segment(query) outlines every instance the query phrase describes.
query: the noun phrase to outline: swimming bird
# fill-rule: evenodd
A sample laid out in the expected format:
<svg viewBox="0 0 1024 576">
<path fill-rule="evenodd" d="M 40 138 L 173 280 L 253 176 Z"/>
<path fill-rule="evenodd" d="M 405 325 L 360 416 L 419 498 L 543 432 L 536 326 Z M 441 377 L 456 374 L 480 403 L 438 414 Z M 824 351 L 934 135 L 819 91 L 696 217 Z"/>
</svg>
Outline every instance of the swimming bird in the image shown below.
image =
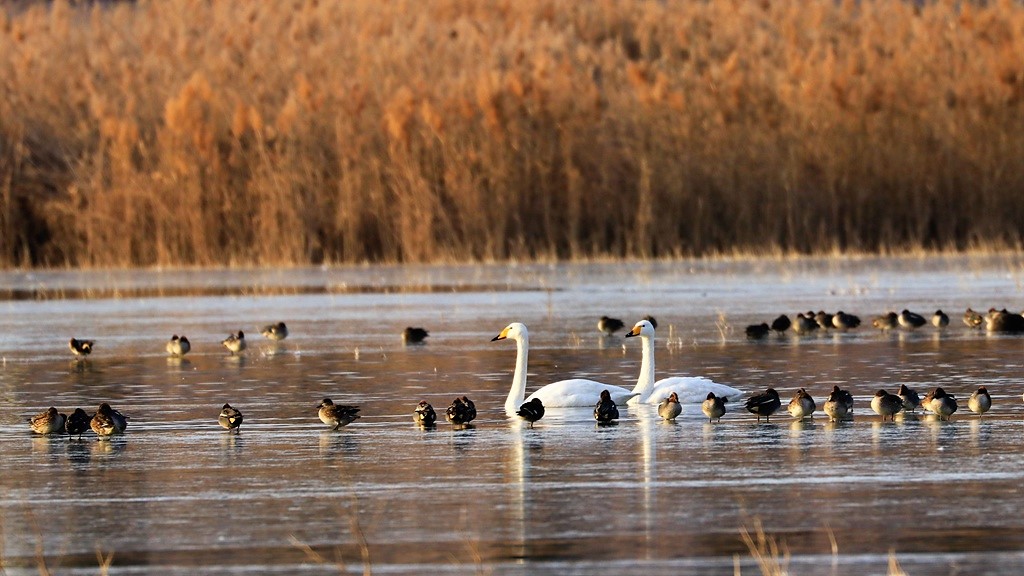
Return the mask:
<svg viewBox="0 0 1024 576">
<path fill-rule="evenodd" d="M 516 412 L 517 415 L 528 422 L 531 429 L 534 423 L 543 417 L 545 412 L 545 408 L 540 398 L 532 398 L 520 406 Z"/>
<path fill-rule="evenodd" d="M 404 344 L 420 344 L 424 342 L 425 338 L 429 336 L 428 330 L 420 327 L 406 327 L 403 332 L 402 337 Z"/>
<path fill-rule="evenodd" d="M 70 349 L 76 357 L 83 357 L 88 356 L 93 351 L 94 341 L 90 340 L 79 340 L 72 337 L 69 342 L 69 347 Z"/>
<path fill-rule="evenodd" d="M 957 410 L 958 406 L 955 398 L 944 391 L 942 387 L 937 387 L 927 395 L 925 401 L 921 402 L 925 407 L 937 415 L 940 419 L 949 420 L 950 416 Z"/>
<path fill-rule="evenodd" d="M 631 392 L 637 396 L 628 402 L 632 404 L 647 403 L 656 404 L 674 391 L 681 403 L 698 403 L 703 401 L 709 392 L 725 398 L 738 398 L 744 393 L 740 390 L 723 384 L 716 383 L 707 378 L 698 376 L 674 376 L 655 381 L 655 346 L 654 342 L 655 330 L 649 322 L 641 320 L 626 334 L 626 338 L 641 336 L 642 356 L 639 379 Z M 613 398 L 618 405 L 623 403 L 613 392 Z"/>
<path fill-rule="evenodd" d="M 835 421 L 843 419 L 849 416 L 852 410 L 852 395 L 848 392 L 841 389 L 837 386 L 834 386 L 828 397 L 823 405 L 823 410 L 829 417 L 831 421 Z"/>
<path fill-rule="evenodd" d="M 682 407 L 678 400 L 678 395 L 673 391 L 669 396 L 660 402 L 658 406 L 658 413 L 660 417 L 666 420 L 672 420 L 679 416 L 682 410 Z"/>
<path fill-rule="evenodd" d="M 782 314 L 772 321 L 770 328 L 781 335 L 783 333 L 791 327 L 792 323 L 788 316 Z"/>
<path fill-rule="evenodd" d="M 898 322 L 901 327 L 910 330 L 914 330 L 926 324 L 926 320 L 920 315 L 905 309 L 898 315 Z"/>
<path fill-rule="evenodd" d="M 725 399 L 717 396 L 713 392 L 709 392 L 701 405 L 702 412 L 709 418 L 709 424 L 712 420 L 716 420 L 720 421 L 721 417 L 726 413 Z"/>
<path fill-rule="evenodd" d="M 948 315 L 944 313 L 941 309 L 937 309 L 931 318 L 931 324 L 937 328 L 942 329 L 946 328 L 949 323 L 949 319 Z"/>
<path fill-rule="evenodd" d="M 51 406 L 46 410 L 35 416 L 28 418 L 28 421 L 33 432 L 40 434 L 64 433 L 66 415 L 58 412 L 56 408 Z"/>
<path fill-rule="evenodd" d="M 819 326 L 812 313 L 808 316 L 803 313 L 798 313 L 795 317 L 792 323 L 792 328 L 795 333 L 799 335 L 803 335 L 808 334 L 819 329 Z"/>
<path fill-rule="evenodd" d="M 990 332 L 1024 332 L 1024 316 L 1015 313 L 1011 313 L 1004 309 L 996 311 L 993 308 L 985 318 L 986 326 L 986 330 Z"/>
<path fill-rule="evenodd" d="M 833 327 L 839 330 L 844 331 L 857 328 L 861 325 L 861 320 L 858 316 L 846 313 L 840 310 L 833 315 L 832 320 Z"/>
<path fill-rule="evenodd" d="M 127 425 L 127 418 L 118 411 L 111 408 L 108 403 L 102 403 L 90 421 L 90 428 L 99 436 L 108 436 L 123 433 Z"/>
<path fill-rule="evenodd" d="M 899 325 L 899 315 L 891 311 L 887 313 L 876 317 L 872 321 L 873 326 L 883 331 L 894 329 Z"/>
<path fill-rule="evenodd" d="M 766 322 L 758 325 L 748 325 L 745 329 L 746 338 L 754 340 L 763 339 L 770 333 L 770 327 Z"/>
<path fill-rule="evenodd" d="M 833 328 L 833 321 L 834 315 L 827 313 L 821 310 L 814 315 L 814 319 L 821 329 L 829 329 Z"/>
<path fill-rule="evenodd" d="M 279 341 L 285 339 L 289 333 L 286 324 L 283 322 L 279 322 L 275 324 L 270 324 L 263 327 L 260 332 L 264 337 L 274 341 Z"/>
<path fill-rule="evenodd" d="M 921 405 L 921 401 L 918 393 L 904 384 L 901 384 L 898 392 L 898 396 L 902 401 L 904 410 L 910 412 L 916 412 L 917 407 Z"/>
<path fill-rule="evenodd" d="M 762 416 L 766 417 L 766 421 L 770 421 L 770 416 L 778 410 L 781 406 L 781 401 L 778 393 L 774 388 L 768 387 L 764 393 L 755 395 L 748 399 L 745 404 L 746 409 L 757 416 L 759 422 Z"/>
<path fill-rule="evenodd" d="M 230 334 L 226 339 L 222 340 L 222 345 L 234 354 L 238 353 L 246 349 L 246 343 L 243 331 L 239 330 L 236 334 Z"/>
<path fill-rule="evenodd" d="M 646 320 L 651 323 L 652 326 L 656 329 L 658 325 L 657 321 L 656 320 L 653 316 L 650 315 L 646 315 L 641 318 L 644 320 Z"/>
<path fill-rule="evenodd" d="M 90 429 L 91 416 L 81 408 L 76 408 L 74 412 L 66 418 L 65 429 L 69 436 L 77 436 L 81 439 L 81 435 Z"/>
<path fill-rule="evenodd" d="M 611 398 L 609 391 L 606 390 L 601 392 L 600 398 L 594 409 L 594 417 L 597 422 L 604 424 L 613 422 L 619 418 L 619 412 L 615 403 Z"/>
<path fill-rule="evenodd" d="M 984 321 L 982 315 L 968 307 L 963 316 L 963 322 L 970 328 L 975 329 L 980 328 Z"/>
<path fill-rule="evenodd" d="M 597 323 L 598 330 L 607 336 L 612 336 L 617 331 L 624 327 L 624 323 L 619 319 L 606 316 L 602 316 Z"/>
<path fill-rule="evenodd" d="M 447 409 L 445 415 L 447 420 L 453 424 L 459 425 L 466 424 L 475 419 L 477 412 L 474 403 L 465 395 L 460 398 L 456 398 Z"/>
<path fill-rule="evenodd" d="M 578 378 L 558 381 L 544 386 L 532 393 L 525 401 L 537 398 L 542 399 L 544 407 L 590 407 L 603 390 L 609 390 L 615 404 L 623 404 L 638 393 L 619 386 L 614 386 L 591 380 Z M 510 416 L 516 415 L 524 400 L 526 385 L 529 348 L 529 333 L 525 325 L 516 322 L 508 325 L 493 341 L 508 339 L 514 340 L 517 345 L 516 362 L 512 385 L 505 403 L 506 414 Z"/>
<path fill-rule="evenodd" d="M 883 389 L 879 389 L 871 400 L 871 409 L 881 416 L 884 422 L 887 417 L 891 420 L 894 420 L 896 414 L 903 410 L 903 401 L 897 396 L 889 393 Z"/>
<path fill-rule="evenodd" d="M 223 406 L 218 418 L 218 422 L 221 426 L 230 431 L 230 430 L 234 429 L 236 434 L 240 433 L 240 426 L 243 420 L 243 416 L 240 411 L 232 407 L 227 402 Z"/>
<path fill-rule="evenodd" d="M 787 407 L 787 410 L 793 418 L 799 420 L 809 416 L 813 417 L 813 413 L 816 409 L 816 404 L 811 395 L 803 388 L 799 388 Z"/>
<path fill-rule="evenodd" d="M 431 427 L 435 425 L 436 419 L 436 413 L 432 406 L 426 400 L 421 400 L 418 404 L 414 411 L 413 417 L 413 421 L 423 427 Z"/>
<path fill-rule="evenodd" d="M 968 401 L 968 406 L 971 411 L 980 415 L 985 413 L 991 409 L 991 397 L 985 386 L 981 386 L 972 394 Z"/>
<path fill-rule="evenodd" d="M 335 405 L 330 398 L 324 398 L 318 407 L 318 415 L 321 421 L 336 430 L 351 423 L 361 417 L 357 414 L 360 410 L 359 406 L 344 405 Z"/>
<path fill-rule="evenodd" d="M 172 356 L 181 357 L 188 353 L 191 348 L 190 343 L 186 336 L 179 336 L 175 334 L 171 338 L 166 344 L 165 347 L 167 353 Z"/>
</svg>

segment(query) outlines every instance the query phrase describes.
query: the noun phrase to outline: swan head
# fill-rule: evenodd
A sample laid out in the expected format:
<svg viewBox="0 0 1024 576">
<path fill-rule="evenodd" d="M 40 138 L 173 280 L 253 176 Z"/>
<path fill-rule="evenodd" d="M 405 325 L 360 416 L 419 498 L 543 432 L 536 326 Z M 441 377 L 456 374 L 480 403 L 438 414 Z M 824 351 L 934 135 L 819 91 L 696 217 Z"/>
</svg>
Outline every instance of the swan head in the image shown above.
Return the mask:
<svg viewBox="0 0 1024 576">
<path fill-rule="evenodd" d="M 648 337 L 653 337 L 655 334 L 655 329 L 651 322 L 647 320 L 641 320 L 635 324 L 633 328 L 624 337 L 633 337 L 637 336 Z"/>
<path fill-rule="evenodd" d="M 502 330 L 500 334 L 490 340 L 493 341 L 501 340 L 511 338 L 509 339 L 520 340 L 528 337 L 528 331 L 525 325 L 521 323 L 515 322 L 510 324 Z"/>
</svg>

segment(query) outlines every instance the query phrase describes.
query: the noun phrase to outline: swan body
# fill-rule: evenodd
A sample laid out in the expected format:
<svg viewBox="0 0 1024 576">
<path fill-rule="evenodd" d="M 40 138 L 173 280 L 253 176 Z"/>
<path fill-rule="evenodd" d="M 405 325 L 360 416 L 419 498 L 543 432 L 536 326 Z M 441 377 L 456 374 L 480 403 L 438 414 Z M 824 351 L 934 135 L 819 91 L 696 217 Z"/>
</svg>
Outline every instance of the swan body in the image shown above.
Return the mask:
<svg viewBox="0 0 1024 576">
<path fill-rule="evenodd" d="M 562 407 L 592 407 L 603 391 L 607 390 L 615 404 L 624 404 L 636 395 L 636 391 L 587 379 L 570 379 L 547 384 L 530 395 L 525 401 L 540 400 L 545 408 Z M 516 416 L 519 409 L 524 403 L 527 374 L 529 343 L 529 334 L 526 326 L 520 323 L 511 323 L 497 336 L 492 341 L 511 339 L 517 343 L 517 354 L 512 386 L 504 406 L 507 415 Z"/>
<path fill-rule="evenodd" d="M 721 397 L 725 400 L 737 398 L 743 395 L 742 391 L 727 385 L 716 383 L 706 377 L 670 377 L 655 381 L 654 344 L 654 327 L 649 321 L 641 320 L 626 334 L 626 338 L 640 336 L 642 343 L 642 356 L 640 376 L 632 392 L 636 396 L 628 402 L 634 404 L 645 403 L 658 404 L 673 393 L 677 394 L 678 402 L 700 404 L 706 399 L 709 393 L 714 393 L 716 397 Z M 617 403 L 621 403 L 615 396 L 613 391 L 613 398 Z"/>
</svg>

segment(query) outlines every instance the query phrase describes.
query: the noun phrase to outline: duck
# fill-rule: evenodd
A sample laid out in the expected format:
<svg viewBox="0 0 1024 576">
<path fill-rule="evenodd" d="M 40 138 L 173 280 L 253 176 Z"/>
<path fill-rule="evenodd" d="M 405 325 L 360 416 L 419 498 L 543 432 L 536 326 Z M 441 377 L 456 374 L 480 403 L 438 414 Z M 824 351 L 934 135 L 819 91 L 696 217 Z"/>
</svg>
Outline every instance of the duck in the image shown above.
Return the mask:
<svg viewBox="0 0 1024 576">
<path fill-rule="evenodd" d="M 940 309 L 937 309 L 932 316 L 930 321 L 932 325 L 940 330 L 946 328 L 949 324 L 949 316 Z"/>
<path fill-rule="evenodd" d="M 166 344 L 165 349 L 168 354 L 175 357 L 181 357 L 188 353 L 191 348 L 190 343 L 187 337 L 183 335 L 179 337 L 175 333 Z"/>
<path fill-rule="evenodd" d="M 534 423 L 543 417 L 545 412 L 545 408 L 541 399 L 539 398 L 533 398 L 522 404 L 516 411 L 516 415 L 529 423 L 530 428 L 532 428 Z"/>
<path fill-rule="evenodd" d="M 592 380 L 576 378 L 558 381 L 541 387 L 525 399 L 527 402 L 536 398 L 541 399 L 545 408 L 558 407 L 593 407 L 593 399 L 599 397 L 602 390 L 608 390 L 616 404 L 624 404 L 639 393 L 635 390 L 632 391 L 623 387 L 609 385 Z M 504 406 L 507 416 L 516 416 L 524 400 L 526 385 L 529 348 L 529 333 L 524 323 L 512 322 L 490 341 L 510 339 L 516 342 L 517 348 L 516 364 L 511 387 Z"/>
<path fill-rule="evenodd" d="M 283 322 L 278 322 L 274 324 L 265 325 L 260 331 L 261 335 L 273 341 L 280 341 L 286 339 L 289 333 L 286 324 Z"/>
<path fill-rule="evenodd" d="M 814 315 L 814 319 L 821 329 L 829 329 L 833 328 L 833 323 L 834 315 L 827 313 L 821 309 Z"/>
<path fill-rule="evenodd" d="M 428 331 L 421 327 L 410 327 L 405 328 L 402 335 L 403 344 L 421 344 L 429 335 Z"/>
<path fill-rule="evenodd" d="M 236 333 L 230 334 L 226 339 L 222 340 L 222 345 L 229 350 L 232 354 L 236 354 L 246 349 L 246 343 L 244 334 L 242 330 L 240 330 Z"/>
<path fill-rule="evenodd" d="M 845 331 L 859 327 L 861 324 L 861 320 L 858 316 L 846 313 L 841 310 L 832 316 L 832 321 L 833 327 L 841 331 Z"/>
<path fill-rule="evenodd" d="M 908 330 L 914 330 L 926 324 L 924 317 L 908 310 L 904 309 L 897 317 L 899 325 Z"/>
<path fill-rule="evenodd" d="M 983 316 L 979 313 L 968 307 L 963 316 L 963 321 L 969 328 L 976 329 L 980 328 L 984 321 Z"/>
<path fill-rule="evenodd" d="M 746 409 L 757 416 L 759 422 L 762 416 L 766 417 L 766 421 L 770 421 L 770 416 L 778 410 L 781 406 L 781 401 L 778 393 L 774 388 L 768 387 L 764 393 L 755 395 L 748 399 L 745 404 Z"/>
<path fill-rule="evenodd" d="M 764 339 L 770 332 L 770 325 L 765 323 L 754 325 L 748 325 L 745 329 L 746 338 L 753 340 Z"/>
<path fill-rule="evenodd" d="M 69 347 L 75 356 L 82 358 L 91 354 L 94 346 L 94 341 L 90 340 L 80 340 L 72 337 L 69 342 Z"/>
<path fill-rule="evenodd" d="M 848 417 L 852 411 L 852 395 L 836 386 L 834 386 L 828 397 L 823 405 L 823 411 L 829 416 L 830 420 L 834 422 Z"/>
<path fill-rule="evenodd" d="M 945 392 L 943 388 L 937 387 L 925 397 L 927 398 L 921 403 L 928 409 L 937 415 L 940 420 L 949 420 L 951 415 L 957 410 L 958 406 L 955 397 Z"/>
<path fill-rule="evenodd" d="M 799 420 L 809 416 L 813 418 L 813 413 L 816 409 L 816 404 L 811 395 L 803 388 L 799 388 L 787 407 L 787 410 L 793 418 Z"/>
<path fill-rule="evenodd" d="M 45 435 L 55 433 L 63 433 L 65 429 L 66 415 L 59 412 L 56 408 L 51 406 L 46 410 L 34 416 L 27 419 L 33 432 Z"/>
<path fill-rule="evenodd" d="M 229 431 L 233 429 L 237 435 L 240 433 L 240 426 L 243 421 L 243 414 L 226 402 L 223 406 L 218 418 L 218 424 Z"/>
<path fill-rule="evenodd" d="M 788 316 L 782 314 L 775 318 L 772 322 L 770 326 L 772 330 L 779 334 L 783 333 L 791 327 L 792 323 Z"/>
<path fill-rule="evenodd" d="M 881 416 L 884 422 L 887 417 L 891 420 L 894 420 L 896 414 L 903 410 L 903 401 L 897 396 L 889 393 L 883 389 L 879 389 L 873 397 L 871 401 L 871 409 Z"/>
<path fill-rule="evenodd" d="M 86 411 L 80 408 L 76 408 L 74 412 L 66 418 L 65 429 L 69 436 L 77 436 L 81 439 L 81 435 L 90 429 L 91 417 Z"/>
<path fill-rule="evenodd" d="M 654 327 L 648 321 L 640 320 L 625 336 L 626 338 L 641 337 L 642 357 L 639 377 L 636 385 L 631 392 L 636 396 L 628 400 L 628 404 L 656 404 L 673 392 L 677 394 L 680 403 L 701 403 L 710 391 L 726 399 L 739 397 L 743 395 L 742 391 L 736 388 L 715 382 L 707 378 L 698 376 L 674 376 L 655 381 L 655 358 Z M 613 397 L 617 404 L 624 403 L 612 393 Z"/>
<path fill-rule="evenodd" d="M 917 408 L 922 404 L 918 393 L 904 384 L 901 384 L 897 394 L 903 404 L 904 411 L 911 412 L 915 412 Z"/>
<path fill-rule="evenodd" d="M 669 421 L 673 420 L 681 414 L 682 407 L 678 400 L 678 395 L 673 391 L 669 396 L 660 402 L 658 406 L 658 415 L 665 420 Z"/>
<path fill-rule="evenodd" d="M 899 325 L 899 315 L 891 311 L 872 319 L 872 325 L 883 332 L 887 330 L 894 329 Z"/>
<path fill-rule="evenodd" d="M 1019 314 L 1009 312 L 1005 309 L 1000 310 L 991 310 L 985 319 L 986 325 L 986 330 L 990 332 L 1024 332 L 1024 317 Z"/>
<path fill-rule="evenodd" d="M 97 411 L 93 416 L 90 422 L 91 429 L 99 436 L 105 437 L 110 435 L 123 433 L 127 426 L 127 418 L 118 411 L 111 408 L 108 403 L 101 403 Z"/>
<path fill-rule="evenodd" d="M 606 316 L 602 316 L 597 323 L 597 329 L 606 336 L 611 336 L 616 332 L 624 327 L 624 323 L 619 319 Z"/>
<path fill-rule="evenodd" d="M 726 413 L 725 398 L 716 396 L 713 392 L 709 392 L 704 400 L 701 404 L 701 410 L 709 419 L 709 424 L 712 420 L 716 420 L 720 421 L 721 417 Z"/>
<path fill-rule="evenodd" d="M 418 404 L 414 411 L 413 417 L 413 421 L 423 427 L 434 427 L 436 420 L 436 413 L 432 406 L 425 400 L 421 400 Z"/>
<path fill-rule="evenodd" d="M 465 395 L 460 398 L 456 398 L 447 409 L 445 415 L 446 419 L 453 424 L 460 425 L 467 424 L 476 418 L 477 412 L 474 403 Z"/>
<path fill-rule="evenodd" d="M 358 406 L 344 405 L 335 405 L 330 398 L 324 398 L 318 407 L 318 415 L 321 421 L 336 430 L 349 424 L 359 418 L 358 412 L 361 410 Z"/>
<path fill-rule="evenodd" d="M 603 390 L 600 395 L 600 398 L 594 409 L 594 418 L 599 423 L 611 423 L 619 418 L 619 411 L 608 390 Z"/>
<path fill-rule="evenodd" d="M 985 413 L 991 409 L 991 397 L 985 386 L 981 386 L 972 394 L 968 401 L 969 409 L 973 412 L 980 415 Z"/>
<path fill-rule="evenodd" d="M 795 333 L 799 335 L 809 334 L 814 331 L 819 329 L 819 326 L 812 312 L 809 316 L 799 312 L 795 317 L 792 323 L 792 328 Z"/>
</svg>

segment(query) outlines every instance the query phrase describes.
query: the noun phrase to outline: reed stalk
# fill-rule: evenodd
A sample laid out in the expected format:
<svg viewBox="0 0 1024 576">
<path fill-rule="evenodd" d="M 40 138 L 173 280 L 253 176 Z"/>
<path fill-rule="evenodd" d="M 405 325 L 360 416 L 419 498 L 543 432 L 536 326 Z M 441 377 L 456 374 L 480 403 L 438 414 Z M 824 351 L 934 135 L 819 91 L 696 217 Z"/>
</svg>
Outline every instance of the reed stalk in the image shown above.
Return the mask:
<svg viewBox="0 0 1024 576">
<path fill-rule="evenodd" d="M 0 14 L 0 266 L 300 265 L 321 263 L 486 261 L 519 259 L 656 258 L 715 255 L 1020 249 L 1024 216 L 1024 63 L 1024 5 L 1008 0 L 985 2 L 866 0 L 651 2 L 625 0 L 567 3 L 554 0 L 395 2 L 308 0 L 263 3 L 172 0 L 77 2 L 5 2 Z"/>
</svg>

